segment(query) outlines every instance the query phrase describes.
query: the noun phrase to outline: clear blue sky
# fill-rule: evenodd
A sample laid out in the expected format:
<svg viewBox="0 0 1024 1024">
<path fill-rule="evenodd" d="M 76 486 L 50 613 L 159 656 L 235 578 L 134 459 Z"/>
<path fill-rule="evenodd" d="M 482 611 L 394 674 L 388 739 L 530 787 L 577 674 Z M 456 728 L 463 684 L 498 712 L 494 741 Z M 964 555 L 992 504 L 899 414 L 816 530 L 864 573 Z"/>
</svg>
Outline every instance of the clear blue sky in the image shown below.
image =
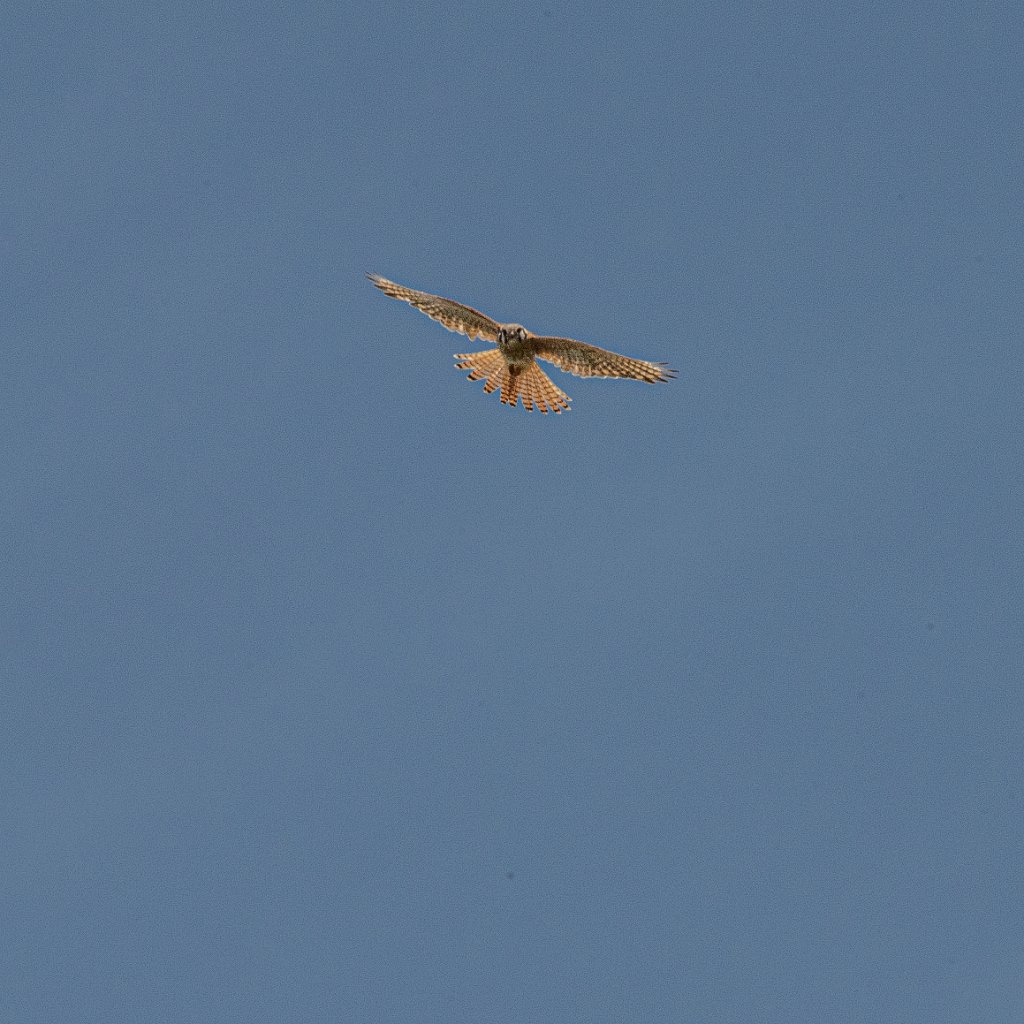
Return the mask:
<svg viewBox="0 0 1024 1024">
<path fill-rule="evenodd" d="M 1024 17 L 1018 2 L 853 4 L 16 4 L 1 15 L 0 302 L 2 788 L 0 1018 L 21 1022 L 750 1022 L 1007 1022 L 1024 1021 L 1023 514 Z M 680 378 L 659 386 L 552 375 L 575 402 L 561 418 L 508 410 L 452 368 L 450 355 L 474 347 L 368 285 L 367 269 L 523 324 L 676 366 Z"/>
</svg>

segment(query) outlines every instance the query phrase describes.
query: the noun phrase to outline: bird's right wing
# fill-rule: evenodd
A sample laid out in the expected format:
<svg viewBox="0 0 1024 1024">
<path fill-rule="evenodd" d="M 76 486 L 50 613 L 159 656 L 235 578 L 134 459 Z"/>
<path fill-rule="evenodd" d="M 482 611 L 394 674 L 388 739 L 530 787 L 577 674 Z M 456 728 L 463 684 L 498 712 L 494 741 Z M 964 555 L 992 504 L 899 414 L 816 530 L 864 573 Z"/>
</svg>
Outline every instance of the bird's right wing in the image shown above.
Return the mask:
<svg viewBox="0 0 1024 1024">
<path fill-rule="evenodd" d="M 410 289 L 374 274 L 366 274 L 374 285 L 388 296 L 407 302 L 450 330 L 465 335 L 472 340 L 481 338 L 497 343 L 499 324 L 485 314 L 465 305 L 443 297 Z"/>
</svg>

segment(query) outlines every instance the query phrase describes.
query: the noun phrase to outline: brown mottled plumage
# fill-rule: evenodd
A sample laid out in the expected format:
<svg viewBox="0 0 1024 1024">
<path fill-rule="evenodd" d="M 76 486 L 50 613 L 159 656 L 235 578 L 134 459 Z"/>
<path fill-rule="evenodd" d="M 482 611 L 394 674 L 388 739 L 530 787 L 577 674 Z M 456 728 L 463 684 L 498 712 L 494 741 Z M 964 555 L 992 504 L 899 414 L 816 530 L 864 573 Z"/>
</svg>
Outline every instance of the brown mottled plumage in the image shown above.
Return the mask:
<svg viewBox="0 0 1024 1024">
<path fill-rule="evenodd" d="M 675 376 L 675 370 L 667 369 L 664 363 L 654 363 L 622 356 L 610 351 L 572 339 L 538 336 L 516 324 L 500 324 L 477 310 L 446 298 L 410 289 L 373 274 L 366 274 L 374 285 L 390 297 L 406 301 L 452 331 L 466 335 L 471 341 L 479 338 L 496 343 L 498 347 L 474 353 L 456 355 L 456 368 L 470 370 L 468 380 L 483 380 L 486 394 L 499 389 L 502 403 L 515 407 L 521 398 L 525 409 L 559 413 L 570 408 L 570 400 L 537 365 L 536 359 L 545 360 L 572 374 L 585 377 L 593 376 L 627 378 L 653 383 L 665 381 Z"/>
</svg>

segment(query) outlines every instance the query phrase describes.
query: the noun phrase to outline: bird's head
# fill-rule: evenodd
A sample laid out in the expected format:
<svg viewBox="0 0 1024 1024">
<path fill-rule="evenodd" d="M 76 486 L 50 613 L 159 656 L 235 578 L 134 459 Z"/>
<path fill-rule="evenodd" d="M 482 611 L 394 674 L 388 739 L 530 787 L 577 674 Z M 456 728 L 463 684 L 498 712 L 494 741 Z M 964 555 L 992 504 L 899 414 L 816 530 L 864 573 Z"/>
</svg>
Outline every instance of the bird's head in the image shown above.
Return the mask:
<svg viewBox="0 0 1024 1024">
<path fill-rule="evenodd" d="M 522 342 L 526 341 L 530 336 L 529 332 L 522 326 L 517 324 L 506 324 L 500 326 L 498 338 L 499 345 L 507 345 L 511 343 Z"/>
</svg>

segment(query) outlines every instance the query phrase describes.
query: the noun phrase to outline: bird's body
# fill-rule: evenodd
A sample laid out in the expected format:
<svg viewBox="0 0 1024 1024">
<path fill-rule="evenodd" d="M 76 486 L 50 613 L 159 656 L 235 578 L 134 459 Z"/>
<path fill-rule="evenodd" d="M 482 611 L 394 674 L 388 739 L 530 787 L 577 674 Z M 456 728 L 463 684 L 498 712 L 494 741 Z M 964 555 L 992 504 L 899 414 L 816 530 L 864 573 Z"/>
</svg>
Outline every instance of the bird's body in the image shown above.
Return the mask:
<svg viewBox="0 0 1024 1024">
<path fill-rule="evenodd" d="M 537 364 L 536 359 L 543 359 L 577 376 L 599 376 L 637 379 L 650 383 L 666 381 L 676 374 L 663 364 L 634 359 L 572 339 L 538 336 L 517 324 L 500 324 L 483 313 L 450 299 L 410 289 L 373 274 L 366 274 L 374 285 L 390 297 L 406 301 L 452 331 L 464 334 L 472 340 L 479 338 L 495 343 L 497 347 L 479 352 L 455 355 L 457 368 L 470 370 L 468 380 L 483 380 L 486 393 L 500 389 L 501 402 L 514 407 L 521 398 L 525 409 L 560 413 L 569 408 L 570 400 L 551 380 Z"/>
</svg>

